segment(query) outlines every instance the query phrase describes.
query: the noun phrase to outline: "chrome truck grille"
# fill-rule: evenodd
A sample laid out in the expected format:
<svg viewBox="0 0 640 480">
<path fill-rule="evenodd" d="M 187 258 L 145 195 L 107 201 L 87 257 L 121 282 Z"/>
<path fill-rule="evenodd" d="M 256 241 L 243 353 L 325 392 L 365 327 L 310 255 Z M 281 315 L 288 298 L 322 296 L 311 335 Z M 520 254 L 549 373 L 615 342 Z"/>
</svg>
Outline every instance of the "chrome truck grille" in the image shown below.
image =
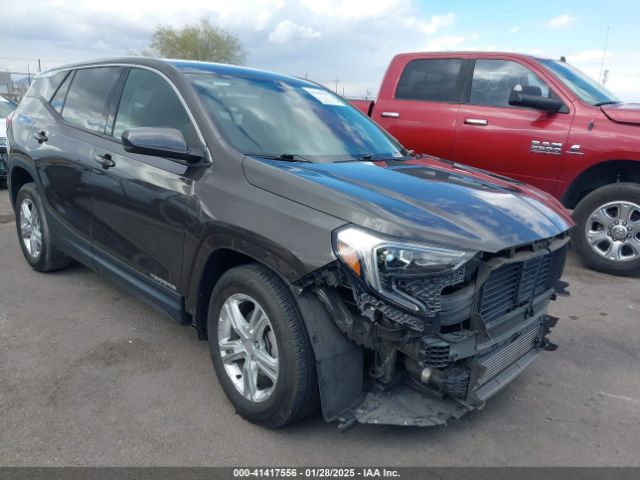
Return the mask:
<svg viewBox="0 0 640 480">
<path fill-rule="evenodd" d="M 477 381 L 477 385 L 482 385 L 494 377 L 507 368 L 531 350 L 537 346 L 540 326 L 536 325 L 537 326 L 523 333 L 517 338 L 507 345 L 478 358 L 477 363 L 483 368 L 483 372 Z"/>
</svg>

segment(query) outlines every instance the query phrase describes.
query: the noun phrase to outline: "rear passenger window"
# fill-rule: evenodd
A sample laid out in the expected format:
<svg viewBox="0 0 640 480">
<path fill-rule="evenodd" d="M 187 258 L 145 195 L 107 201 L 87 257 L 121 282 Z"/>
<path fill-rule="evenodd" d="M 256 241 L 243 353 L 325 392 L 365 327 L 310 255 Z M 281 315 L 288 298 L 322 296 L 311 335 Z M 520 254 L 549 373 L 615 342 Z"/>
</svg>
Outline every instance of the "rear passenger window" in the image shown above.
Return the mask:
<svg viewBox="0 0 640 480">
<path fill-rule="evenodd" d="M 73 74 L 70 74 L 59 88 L 51 100 L 51 104 L 54 109 L 59 113 L 61 113 L 69 88 Z"/>
<path fill-rule="evenodd" d="M 29 95 L 36 96 L 34 95 L 39 95 L 46 99 L 49 99 L 53 93 L 67 76 L 68 71 L 61 71 L 57 72 L 40 74 L 33 82 L 29 91 Z"/>
<path fill-rule="evenodd" d="M 195 130 L 183 105 L 174 90 L 166 80 L 151 71 L 133 68 L 127 78 L 118 109 L 112 135 L 117 138 L 121 138 L 122 133 L 128 129 L 139 127 L 169 127 L 181 130 L 188 143 L 194 143 Z"/>
<path fill-rule="evenodd" d="M 400 78 L 396 93 L 396 98 L 446 102 L 457 102 L 456 91 L 462 65 L 462 59 L 425 59 L 411 61 L 405 68 Z"/>
<path fill-rule="evenodd" d="M 71 83 L 62 111 L 62 117 L 70 123 L 86 129 L 104 133 L 106 122 L 106 107 L 108 98 L 120 75 L 120 67 L 98 67 L 77 70 Z"/>
<path fill-rule="evenodd" d="M 509 103 L 510 94 L 516 85 L 521 85 L 523 93 L 551 98 L 558 98 L 545 82 L 534 73 L 526 67 L 516 62 L 503 60 L 479 59 L 475 64 L 470 99 L 471 104 L 478 105 L 513 108 Z"/>
</svg>

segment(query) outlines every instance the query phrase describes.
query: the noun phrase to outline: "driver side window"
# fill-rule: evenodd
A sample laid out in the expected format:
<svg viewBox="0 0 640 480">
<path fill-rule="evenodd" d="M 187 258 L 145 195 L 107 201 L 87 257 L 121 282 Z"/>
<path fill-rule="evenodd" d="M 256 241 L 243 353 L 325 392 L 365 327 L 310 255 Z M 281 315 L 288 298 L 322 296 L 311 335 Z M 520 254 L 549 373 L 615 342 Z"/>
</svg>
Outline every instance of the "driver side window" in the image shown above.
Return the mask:
<svg viewBox="0 0 640 480">
<path fill-rule="evenodd" d="M 165 80 L 157 74 L 147 70 L 132 68 L 128 75 L 120 101 L 113 129 L 112 136 L 120 139 L 123 132 L 128 129 L 139 127 L 169 127 L 181 130 L 188 144 L 194 144 L 196 139 L 196 132 L 184 107 L 174 90 Z"/>
<path fill-rule="evenodd" d="M 521 85 L 523 93 L 540 96 L 547 98 L 558 98 L 545 82 L 529 69 L 518 63 L 512 61 L 485 59 L 478 59 L 475 64 L 471 88 L 470 103 L 474 105 L 515 108 L 508 103 L 511 92 L 516 85 Z"/>
</svg>

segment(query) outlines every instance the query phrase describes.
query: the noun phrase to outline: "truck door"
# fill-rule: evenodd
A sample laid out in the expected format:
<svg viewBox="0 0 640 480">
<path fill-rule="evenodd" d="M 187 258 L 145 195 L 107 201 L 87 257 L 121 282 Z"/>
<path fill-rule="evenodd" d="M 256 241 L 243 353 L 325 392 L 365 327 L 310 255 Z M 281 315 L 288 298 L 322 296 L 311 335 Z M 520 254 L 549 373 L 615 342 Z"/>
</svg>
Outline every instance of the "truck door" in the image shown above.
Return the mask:
<svg viewBox="0 0 640 480">
<path fill-rule="evenodd" d="M 528 183 L 551 193 L 555 192 L 573 116 L 573 106 L 556 93 L 530 68 L 518 62 L 504 59 L 485 59 L 476 59 L 467 103 L 462 104 L 458 112 L 456 136 L 453 149 L 453 160 L 498 173 Z M 557 113 L 549 113 L 531 108 L 509 105 L 509 97 L 515 86 L 520 86 L 525 93 L 563 100 L 565 106 Z"/>
<path fill-rule="evenodd" d="M 414 58 L 401 62 L 396 71 L 390 71 L 385 80 L 373 113 L 373 119 L 406 147 L 420 153 L 425 153 L 444 158 L 451 158 L 459 101 L 462 90 L 462 73 L 464 62 L 462 58 L 440 58 L 418 59 Z"/>
</svg>

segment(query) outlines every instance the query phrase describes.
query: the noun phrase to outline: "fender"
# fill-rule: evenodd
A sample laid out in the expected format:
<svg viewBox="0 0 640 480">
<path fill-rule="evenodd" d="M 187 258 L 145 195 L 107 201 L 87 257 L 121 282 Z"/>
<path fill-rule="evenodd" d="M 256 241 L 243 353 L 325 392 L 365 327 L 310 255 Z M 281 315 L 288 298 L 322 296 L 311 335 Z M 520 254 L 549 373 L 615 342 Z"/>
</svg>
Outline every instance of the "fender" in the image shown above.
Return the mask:
<svg viewBox="0 0 640 480">
<path fill-rule="evenodd" d="M 210 225 L 212 232 L 201 241 L 193 248 L 196 243 L 195 239 L 185 239 L 185 260 L 183 270 L 183 276 L 186 286 L 186 310 L 193 315 L 196 311 L 198 300 L 199 289 L 204 271 L 211 256 L 223 250 L 231 251 L 250 258 L 267 266 L 282 278 L 288 285 L 312 271 L 303 262 L 288 250 L 268 239 L 253 232 L 229 224 L 215 223 Z"/>
<path fill-rule="evenodd" d="M 17 194 L 17 189 L 12 186 L 12 181 L 13 173 L 16 168 L 20 168 L 24 170 L 33 178 L 35 183 L 41 188 L 40 180 L 37 174 L 35 166 L 32 161 L 25 158 L 23 154 L 11 150 L 8 161 L 7 183 L 7 187 L 10 194 L 10 200 L 13 208 L 14 206 L 14 201 Z"/>
</svg>

